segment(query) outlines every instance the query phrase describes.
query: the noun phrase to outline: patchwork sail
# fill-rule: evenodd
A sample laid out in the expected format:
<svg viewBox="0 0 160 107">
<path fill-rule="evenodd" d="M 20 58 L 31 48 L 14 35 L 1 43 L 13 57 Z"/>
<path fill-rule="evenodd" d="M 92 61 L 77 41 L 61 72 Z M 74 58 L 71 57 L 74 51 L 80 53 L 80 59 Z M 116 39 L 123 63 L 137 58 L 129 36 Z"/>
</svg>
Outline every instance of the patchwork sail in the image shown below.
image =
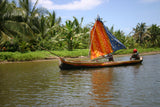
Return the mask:
<svg viewBox="0 0 160 107">
<path fill-rule="evenodd" d="M 124 49 L 126 48 L 119 40 L 115 38 L 116 37 L 112 35 L 108 30 L 100 19 L 101 18 L 97 18 L 97 19 L 90 33 L 91 33 L 90 40 L 91 45 L 90 48 L 90 53 L 91 59 L 94 59 L 100 56 L 106 55 L 107 54 L 112 53 L 120 49 Z"/>
</svg>

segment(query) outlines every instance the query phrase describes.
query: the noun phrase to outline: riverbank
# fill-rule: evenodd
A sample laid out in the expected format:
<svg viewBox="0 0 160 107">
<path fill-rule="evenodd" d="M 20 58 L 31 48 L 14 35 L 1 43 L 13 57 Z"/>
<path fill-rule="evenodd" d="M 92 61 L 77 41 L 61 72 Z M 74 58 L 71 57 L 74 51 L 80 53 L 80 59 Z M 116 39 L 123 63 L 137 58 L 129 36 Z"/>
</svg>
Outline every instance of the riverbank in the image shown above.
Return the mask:
<svg viewBox="0 0 160 107">
<path fill-rule="evenodd" d="M 0 64 L 11 63 L 17 63 L 30 62 L 34 62 L 47 61 L 51 61 L 60 59 L 56 56 L 50 55 L 49 53 L 43 56 L 47 56 L 43 58 L 38 57 L 33 60 L 25 60 L 17 61 L 19 60 L 12 61 L 14 60 L 8 60 L 10 61 L 6 60 L 0 61 Z M 149 55 L 160 54 L 160 51 L 153 51 L 149 52 L 144 52 L 140 53 L 140 57 L 141 56 Z M 83 59 L 89 59 L 89 56 L 85 56 L 81 55 L 83 56 L 69 57 L 64 57 L 69 60 L 74 60 L 82 58 Z M 120 57 L 127 56 L 131 56 L 131 54 L 115 54 L 114 57 Z M 44 52 L 43 52 L 41 53 L 46 53 Z"/>
</svg>

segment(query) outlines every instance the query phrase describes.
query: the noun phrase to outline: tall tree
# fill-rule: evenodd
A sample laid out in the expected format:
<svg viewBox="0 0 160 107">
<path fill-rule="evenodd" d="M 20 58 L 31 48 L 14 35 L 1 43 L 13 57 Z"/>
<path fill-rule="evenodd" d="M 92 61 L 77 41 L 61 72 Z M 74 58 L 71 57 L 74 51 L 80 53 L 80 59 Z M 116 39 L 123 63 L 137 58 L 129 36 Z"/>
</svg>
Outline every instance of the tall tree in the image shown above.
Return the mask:
<svg viewBox="0 0 160 107">
<path fill-rule="evenodd" d="M 8 15 L 7 11 L 8 13 L 10 9 L 9 4 L 7 0 L 0 0 L 0 45 L 4 43 L 3 42 L 9 39 L 9 37 L 10 33 L 6 27 L 5 23 L 6 23 L 7 20 L 8 22 L 8 17 L 7 13 Z"/>
<path fill-rule="evenodd" d="M 23 19 L 20 17 L 24 15 L 20 13 L 24 13 L 18 8 L 17 8 L 15 3 L 13 2 L 9 3 L 7 0 L 3 0 L 1 1 L 0 2 L 0 21 L 1 19 L 0 24 L 0 38 L 1 42 L 0 43 L 2 44 L 6 42 L 6 41 L 10 41 L 13 36 L 20 33 L 16 28 L 20 26 L 17 25 L 20 25 L 16 22 L 21 19 Z"/>
<path fill-rule="evenodd" d="M 38 1 L 39 0 L 36 0 L 35 4 L 32 6 L 32 4 L 31 0 L 19 0 L 19 4 L 20 8 L 22 8 L 24 10 L 25 14 L 24 18 L 25 16 L 24 21 L 25 22 L 29 22 L 31 17 L 31 19 L 35 17 L 36 17 L 38 13 L 38 9 L 36 8 Z"/>
<path fill-rule="evenodd" d="M 48 32 L 51 37 L 54 36 L 56 36 L 61 22 L 61 17 L 56 18 L 56 14 L 54 10 L 51 15 L 51 13 L 49 13 L 49 14 L 46 18 L 46 22 L 49 29 L 49 32 Z"/>
<path fill-rule="evenodd" d="M 160 37 L 160 26 L 155 25 L 157 24 L 152 24 L 152 26 L 147 29 L 148 33 L 150 37 L 150 39 L 152 43 L 153 46 L 157 46 L 155 45 L 158 44 L 158 39 L 157 41 L 158 37 L 159 35 Z"/>
<path fill-rule="evenodd" d="M 133 28 L 134 35 L 133 36 L 137 39 L 137 43 L 138 41 L 141 45 L 143 42 L 143 37 L 145 36 L 146 32 L 146 23 L 138 23 L 136 27 L 137 28 Z"/>
<path fill-rule="evenodd" d="M 65 28 L 65 32 L 66 38 L 65 36 L 68 46 L 68 50 L 71 51 L 73 50 L 73 40 L 74 36 L 78 34 L 79 33 L 80 33 L 81 28 L 80 30 L 83 20 L 83 18 L 81 18 L 81 22 L 79 23 L 77 18 L 76 17 L 72 17 L 75 19 L 73 21 L 69 20 L 68 20 L 64 23 L 66 24 L 64 30 Z"/>
<path fill-rule="evenodd" d="M 36 9 L 37 3 L 38 5 L 38 0 L 36 0 L 36 1 L 32 6 L 32 1 L 30 0 L 19 0 L 19 6 L 20 8 L 23 12 L 23 23 L 28 24 L 25 26 L 27 26 L 29 30 L 28 31 L 33 34 L 31 35 L 34 36 L 36 35 L 34 34 L 39 32 L 36 30 L 38 30 L 37 26 L 39 26 L 36 24 L 40 24 L 38 22 L 40 17 L 40 13 L 39 12 L 37 7 Z M 26 37 L 28 35 L 27 33 Z"/>
</svg>

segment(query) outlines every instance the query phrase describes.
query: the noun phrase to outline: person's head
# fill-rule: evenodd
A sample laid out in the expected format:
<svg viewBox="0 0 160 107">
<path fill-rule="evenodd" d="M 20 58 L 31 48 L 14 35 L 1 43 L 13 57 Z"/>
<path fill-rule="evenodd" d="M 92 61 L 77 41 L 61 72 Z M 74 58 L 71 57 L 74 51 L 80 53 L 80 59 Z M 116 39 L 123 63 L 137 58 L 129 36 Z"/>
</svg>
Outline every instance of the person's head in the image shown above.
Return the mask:
<svg viewBox="0 0 160 107">
<path fill-rule="evenodd" d="M 133 49 L 133 53 L 136 53 L 137 51 L 137 49 Z"/>
</svg>

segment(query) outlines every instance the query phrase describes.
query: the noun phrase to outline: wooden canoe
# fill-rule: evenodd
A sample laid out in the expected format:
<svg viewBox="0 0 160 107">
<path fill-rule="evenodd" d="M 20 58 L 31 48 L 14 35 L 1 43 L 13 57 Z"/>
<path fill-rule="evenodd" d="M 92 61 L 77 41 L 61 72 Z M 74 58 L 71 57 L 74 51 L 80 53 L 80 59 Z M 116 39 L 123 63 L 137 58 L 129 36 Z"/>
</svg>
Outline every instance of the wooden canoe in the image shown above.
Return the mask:
<svg viewBox="0 0 160 107">
<path fill-rule="evenodd" d="M 64 70 L 73 69 L 88 68 L 93 68 L 108 67 L 121 66 L 125 66 L 129 65 L 138 64 L 142 62 L 143 60 L 142 56 L 141 58 L 140 56 L 140 60 L 136 60 L 122 61 L 108 62 L 96 62 L 82 61 L 65 61 L 65 59 L 61 58 L 60 59 L 61 63 L 59 67 L 60 67 L 60 69 Z"/>
</svg>

